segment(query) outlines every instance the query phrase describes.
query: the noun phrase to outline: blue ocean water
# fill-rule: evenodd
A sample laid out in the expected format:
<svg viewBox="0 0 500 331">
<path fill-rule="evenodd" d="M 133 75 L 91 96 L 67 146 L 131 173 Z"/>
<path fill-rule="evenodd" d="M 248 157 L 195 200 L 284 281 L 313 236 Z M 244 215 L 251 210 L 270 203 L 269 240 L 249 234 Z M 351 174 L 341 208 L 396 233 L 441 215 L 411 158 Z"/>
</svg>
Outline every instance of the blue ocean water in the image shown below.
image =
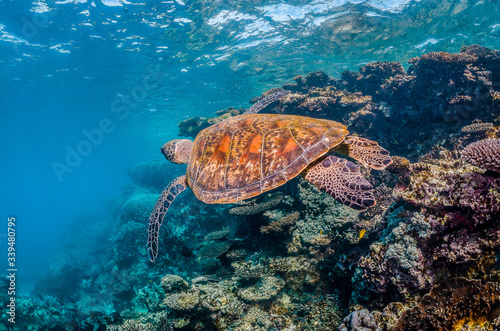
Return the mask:
<svg viewBox="0 0 500 331">
<path fill-rule="evenodd" d="M 16 293 L 29 294 L 40 274 L 67 254 L 84 261 L 88 256 L 70 252 L 96 242 L 92 235 L 116 231 L 112 220 L 117 217 L 116 202 L 132 181 L 126 171 L 141 162 L 162 161 L 172 178 L 186 169 L 168 164 L 158 150 L 166 141 L 178 138 L 178 122 L 196 116 L 213 117 L 215 112 L 230 107 L 249 108 L 251 99 L 270 89 L 292 82 L 295 76 L 320 70 L 337 79 L 344 70 L 354 70 L 372 61 L 400 61 L 406 69 L 409 59 L 433 51 L 459 52 L 461 46 L 476 44 L 493 49 L 500 49 L 500 7 L 498 1 L 407 1 L 403 0 L 351 1 L 230 1 L 42 0 L 32 1 L 0 0 L 0 151 L 0 213 L 3 223 L 0 229 L 2 273 L 7 271 L 7 218 L 16 217 Z"/>
</svg>

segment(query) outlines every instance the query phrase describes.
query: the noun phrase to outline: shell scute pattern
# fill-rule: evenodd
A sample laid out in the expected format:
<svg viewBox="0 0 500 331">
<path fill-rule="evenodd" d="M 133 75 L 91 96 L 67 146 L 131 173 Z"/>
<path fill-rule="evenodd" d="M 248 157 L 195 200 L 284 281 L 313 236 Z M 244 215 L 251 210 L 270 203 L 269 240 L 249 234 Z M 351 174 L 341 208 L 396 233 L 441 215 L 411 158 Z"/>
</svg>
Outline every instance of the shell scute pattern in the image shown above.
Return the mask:
<svg viewBox="0 0 500 331">
<path fill-rule="evenodd" d="M 261 166 L 261 153 L 263 141 L 263 135 L 256 129 L 252 126 L 234 132 L 230 152 L 230 157 L 227 164 L 226 173 L 231 175 L 227 177 L 226 184 L 226 189 L 236 189 L 241 187 L 241 177 L 244 177 L 246 182 L 249 183 L 260 181 L 262 177 Z"/>
<path fill-rule="evenodd" d="M 229 203 L 249 198 L 279 186 L 296 176 L 312 162 L 343 141 L 348 133 L 345 126 L 336 122 L 289 115 L 241 115 L 217 124 L 202 131 L 195 140 L 188 168 L 188 182 L 197 198 L 207 203 Z"/>
</svg>

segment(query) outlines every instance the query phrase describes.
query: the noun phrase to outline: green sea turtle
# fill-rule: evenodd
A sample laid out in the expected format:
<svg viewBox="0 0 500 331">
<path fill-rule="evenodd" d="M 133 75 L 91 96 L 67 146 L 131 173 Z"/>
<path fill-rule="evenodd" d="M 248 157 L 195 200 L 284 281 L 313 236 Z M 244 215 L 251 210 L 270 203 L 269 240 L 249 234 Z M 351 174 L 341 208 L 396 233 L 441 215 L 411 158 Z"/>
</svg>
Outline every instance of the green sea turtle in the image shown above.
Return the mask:
<svg viewBox="0 0 500 331">
<path fill-rule="evenodd" d="M 201 131 L 193 141 L 186 139 L 175 139 L 162 146 L 161 151 L 169 161 L 179 164 L 187 164 L 187 174 L 174 179 L 161 194 L 149 218 L 147 247 L 150 260 L 154 261 L 158 253 L 158 240 L 159 230 L 168 209 L 177 195 L 189 186 L 198 199 L 206 203 L 228 204 L 253 197 L 278 187 L 302 173 L 306 179 L 339 201 L 356 210 L 364 210 L 376 204 L 372 185 L 361 175 L 359 167 L 348 160 L 327 154 L 333 151 L 346 155 L 373 169 L 381 170 L 392 163 L 389 153 L 375 142 L 355 136 L 349 136 L 345 126 L 335 121 L 291 115 L 257 114 L 262 108 L 286 95 L 289 91 L 281 91 L 263 99 L 241 115 L 229 118 Z"/>
</svg>

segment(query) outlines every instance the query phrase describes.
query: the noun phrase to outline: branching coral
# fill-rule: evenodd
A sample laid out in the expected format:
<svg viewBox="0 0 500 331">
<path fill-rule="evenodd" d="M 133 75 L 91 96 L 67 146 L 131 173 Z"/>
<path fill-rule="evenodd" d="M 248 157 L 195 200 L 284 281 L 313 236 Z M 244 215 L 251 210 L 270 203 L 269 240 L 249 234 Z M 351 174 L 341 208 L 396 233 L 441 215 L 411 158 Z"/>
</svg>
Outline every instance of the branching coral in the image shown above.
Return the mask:
<svg viewBox="0 0 500 331">
<path fill-rule="evenodd" d="M 474 165 L 484 169 L 489 170 L 496 172 L 500 172 L 500 139 L 497 138 L 493 139 L 487 139 L 478 141 L 471 144 L 466 147 L 462 152 L 462 158 L 466 161 Z"/>
</svg>

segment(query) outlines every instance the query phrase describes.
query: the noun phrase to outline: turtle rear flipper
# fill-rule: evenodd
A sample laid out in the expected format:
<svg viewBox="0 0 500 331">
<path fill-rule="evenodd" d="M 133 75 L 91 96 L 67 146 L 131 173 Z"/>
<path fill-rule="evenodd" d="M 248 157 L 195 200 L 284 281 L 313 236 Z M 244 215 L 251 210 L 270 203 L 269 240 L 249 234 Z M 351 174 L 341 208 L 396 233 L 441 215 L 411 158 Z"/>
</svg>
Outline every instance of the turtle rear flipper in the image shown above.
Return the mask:
<svg viewBox="0 0 500 331">
<path fill-rule="evenodd" d="M 392 163 L 390 156 L 388 151 L 378 145 L 378 143 L 367 139 L 355 136 L 347 136 L 343 142 L 343 143 L 337 146 L 334 151 L 350 157 L 360 162 L 364 165 L 377 170 L 382 170 Z"/>
<path fill-rule="evenodd" d="M 158 242 L 159 230 L 165 216 L 171 204 L 178 194 L 186 189 L 187 185 L 186 179 L 186 175 L 184 175 L 173 179 L 159 197 L 151 214 L 149 219 L 147 248 L 150 261 L 153 262 L 158 254 Z"/>
<path fill-rule="evenodd" d="M 361 174 L 358 166 L 351 162 L 335 156 L 328 156 L 322 161 L 309 168 L 305 176 L 306 179 L 328 193 L 338 201 L 354 209 L 362 211 L 376 204 L 375 198 L 373 194 L 373 187 Z"/>
</svg>

